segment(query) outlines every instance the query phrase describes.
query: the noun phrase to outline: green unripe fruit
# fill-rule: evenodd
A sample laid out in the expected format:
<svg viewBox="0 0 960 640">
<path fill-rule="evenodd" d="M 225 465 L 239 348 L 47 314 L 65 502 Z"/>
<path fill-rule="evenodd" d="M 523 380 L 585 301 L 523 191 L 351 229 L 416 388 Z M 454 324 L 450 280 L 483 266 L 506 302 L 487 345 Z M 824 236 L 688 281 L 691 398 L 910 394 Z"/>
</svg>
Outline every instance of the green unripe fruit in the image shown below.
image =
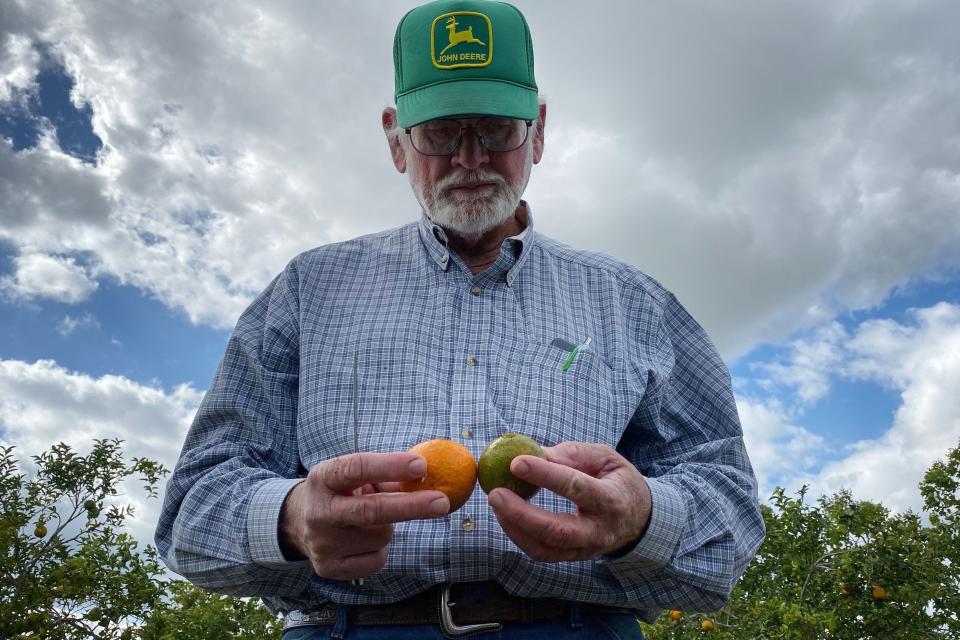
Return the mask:
<svg viewBox="0 0 960 640">
<path fill-rule="evenodd" d="M 478 462 L 478 479 L 483 491 L 488 494 L 497 487 L 507 488 L 526 500 L 530 500 L 541 488 L 519 479 L 510 470 L 510 465 L 513 459 L 520 455 L 532 455 L 545 459 L 545 455 L 539 444 L 528 436 L 514 433 L 510 433 L 497 438 L 487 446 L 481 455 Z"/>
</svg>

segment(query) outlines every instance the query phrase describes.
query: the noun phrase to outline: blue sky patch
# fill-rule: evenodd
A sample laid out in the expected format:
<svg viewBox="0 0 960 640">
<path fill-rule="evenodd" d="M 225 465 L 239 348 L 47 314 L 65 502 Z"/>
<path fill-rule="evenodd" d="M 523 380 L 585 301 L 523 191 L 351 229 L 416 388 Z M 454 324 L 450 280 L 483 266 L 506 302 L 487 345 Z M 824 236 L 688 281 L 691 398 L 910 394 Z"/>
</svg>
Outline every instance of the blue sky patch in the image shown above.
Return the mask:
<svg viewBox="0 0 960 640">
<path fill-rule="evenodd" d="M 762 369 L 762 365 L 772 363 L 790 364 L 791 345 L 762 344 L 731 366 L 737 397 L 749 398 L 777 399 L 790 414 L 789 421 L 825 439 L 821 463 L 848 455 L 846 447 L 861 440 L 878 438 L 893 426 L 895 413 L 902 403 L 901 390 L 886 387 L 874 380 L 854 380 L 833 372 L 829 373 L 827 393 L 809 405 L 803 406 L 793 386 L 765 388 L 757 381 L 774 375 Z M 940 302 L 960 303 L 960 279 L 953 273 L 953 277 L 934 280 L 915 281 L 891 294 L 882 306 L 848 313 L 836 318 L 851 338 L 861 323 L 875 319 L 886 319 L 908 326 L 914 326 L 916 322 L 910 310 L 930 307 Z M 811 334 L 801 333 L 791 339 L 815 339 Z"/>
<path fill-rule="evenodd" d="M 95 164 L 98 153 L 103 146 L 102 142 L 92 129 L 92 109 L 88 103 L 78 109 L 71 101 L 69 96 L 75 83 L 62 64 L 48 57 L 46 66 L 40 71 L 35 79 L 34 90 L 30 92 L 20 92 L 8 103 L 0 106 L 0 135 L 11 140 L 15 151 L 33 148 L 38 144 L 40 135 L 45 125 L 54 128 L 61 151 L 90 164 Z"/>
<path fill-rule="evenodd" d="M 118 284 L 110 280 L 100 280 L 100 287 L 89 299 L 77 305 L 42 299 L 33 300 L 27 303 L 11 301 L 0 297 L 0 359 L 15 359 L 29 362 L 50 358 L 69 370 L 82 372 L 95 377 L 107 374 L 121 375 L 142 384 L 158 385 L 168 392 L 181 383 L 188 382 L 201 391 L 209 385 L 224 350 L 230 332 L 191 323 L 182 312 L 173 312 L 162 303 L 135 287 Z M 0 244 L 0 277 L 10 275 L 12 265 L 10 248 Z"/>
</svg>

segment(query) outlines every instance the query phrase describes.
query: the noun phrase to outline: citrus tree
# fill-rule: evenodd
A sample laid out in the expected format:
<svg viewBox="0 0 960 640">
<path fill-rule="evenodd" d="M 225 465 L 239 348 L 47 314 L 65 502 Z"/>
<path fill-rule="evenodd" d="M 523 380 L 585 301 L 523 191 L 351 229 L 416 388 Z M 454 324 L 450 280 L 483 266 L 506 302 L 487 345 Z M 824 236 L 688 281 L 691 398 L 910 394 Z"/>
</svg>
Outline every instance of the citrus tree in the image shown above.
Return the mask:
<svg viewBox="0 0 960 640">
<path fill-rule="evenodd" d="M 122 525 L 133 513 L 132 507 L 109 504 L 107 500 L 117 495 L 120 481 L 130 476 L 140 476 L 149 495 L 156 495 L 156 486 L 165 469 L 157 463 L 139 458 L 125 463 L 118 440 L 96 440 L 88 456 L 79 455 L 62 443 L 33 458 L 37 473 L 30 479 L 21 473 L 11 447 L 0 448 L 0 637 L 58 639 L 131 637 L 126 628 L 129 619 L 145 616 L 157 603 L 163 592 L 162 571 L 153 549 L 141 550 Z"/>
<path fill-rule="evenodd" d="M 728 640 L 783 639 L 818 639 L 859 640 L 867 638 L 960 638 L 960 525 L 960 448 L 950 451 L 946 461 L 933 464 L 920 486 L 928 522 L 915 513 L 893 513 L 876 503 L 855 500 L 847 490 L 808 504 L 805 487 L 794 498 L 778 487 L 771 498 L 772 506 L 761 506 L 768 534 L 764 543 L 723 610 L 703 615 L 670 610 L 653 625 L 642 625 L 650 640 L 685 639 L 711 637 Z"/>
<path fill-rule="evenodd" d="M 137 458 L 125 463 L 119 440 L 96 440 L 88 456 L 79 455 L 62 443 L 33 458 L 36 470 L 29 479 L 19 468 L 11 447 L 0 447 L 0 638 L 69 640 L 84 638 L 163 640 L 248 640 L 280 637 L 279 620 L 257 601 L 209 593 L 180 580 L 169 580 L 151 545 L 142 549 L 123 527 L 133 507 L 118 505 L 118 486 L 125 478 L 140 477 L 148 496 L 155 496 L 158 482 L 167 471 L 156 462 Z M 780 488 L 762 508 L 768 536 L 723 610 L 703 615 L 673 610 L 643 630 L 651 640 L 686 640 L 709 637 L 728 640 L 778 640 L 894 638 L 959 638 L 960 629 L 960 447 L 930 468 L 920 486 L 925 518 L 911 512 L 895 514 L 875 503 L 857 500 L 847 491 L 809 503 L 806 488 L 793 497 Z"/>
<path fill-rule="evenodd" d="M 209 592 L 196 587 L 186 581 L 172 581 L 169 586 L 167 601 L 151 613 L 138 631 L 142 640 L 261 640 L 281 637 L 282 621 L 257 600 L 243 599 Z"/>
<path fill-rule="evenodd" d="M 20 468 L 12 447 L 0 447 L 0 638 L 23 640 L 125 639 L 139 638 L 229 639 L 280 638 L 278 620 L 258 602 L 210 594 L 183 581 L 170 581 L 152 546 L 141 548 L 123 525 L 135 512 L 118 498 L 121 481 L 139 477 L 149 498 L 157 495 L 158 482 L 167 472 L 160 464 L 140 457 L 125 462 L 120 440 L 95 440 L 88 455 L 80 455 L 61 442 L 33 459 L 35 470 L 28 476 Z"/>
</svg>

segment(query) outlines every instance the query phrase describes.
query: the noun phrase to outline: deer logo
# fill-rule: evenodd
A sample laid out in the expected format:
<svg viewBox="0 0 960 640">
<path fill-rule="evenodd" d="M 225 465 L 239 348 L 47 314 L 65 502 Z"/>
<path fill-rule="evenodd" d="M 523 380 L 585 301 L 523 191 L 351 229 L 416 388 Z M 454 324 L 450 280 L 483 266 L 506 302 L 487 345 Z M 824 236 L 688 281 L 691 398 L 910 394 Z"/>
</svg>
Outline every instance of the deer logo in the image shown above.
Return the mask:
<svg viewBox="0 0 960 640">
<path fill-rule="evenodd" d="M 474 37 L 473 31 L 473 27 L 469 26 L 466 30 L 457 31 L 458 23 L 455 16 L 450 16 L 446 22 L 446 28 L 448 32 L 449 43 L 440 53 L 441 56 L 451 48 L 462 43 L 471 43 L 485 46 L 485 43 Z"/>
<path fill-rule="evenodd" d="M 431 27 L 430 43 L 433 67 L 446 70 L 467 67 L 485 67 L 491 64 L 493 51 L 493 33 L 491 21 L 487 15 L 477 12 L 460 11 L 442 14 L 436 17 Z"/>
</svg>

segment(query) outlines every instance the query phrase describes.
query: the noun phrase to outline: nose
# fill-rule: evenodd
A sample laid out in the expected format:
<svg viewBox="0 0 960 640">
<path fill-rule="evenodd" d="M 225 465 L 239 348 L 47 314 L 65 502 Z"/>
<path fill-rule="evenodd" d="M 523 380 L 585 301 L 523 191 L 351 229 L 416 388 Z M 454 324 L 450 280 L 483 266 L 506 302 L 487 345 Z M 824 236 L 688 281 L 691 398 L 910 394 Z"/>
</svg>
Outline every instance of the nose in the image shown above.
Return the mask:
<svg viewBox="0 0 960 640">
<path fill-rule="evenodd" d="M 466 127 L 463 132 L 459 147 L 451 157 L 452 164 L 470 170 L 479 168 L 489 160 L 488 152 L 480 142 L 479 137 L 473 127 Z"/>
</svg>

